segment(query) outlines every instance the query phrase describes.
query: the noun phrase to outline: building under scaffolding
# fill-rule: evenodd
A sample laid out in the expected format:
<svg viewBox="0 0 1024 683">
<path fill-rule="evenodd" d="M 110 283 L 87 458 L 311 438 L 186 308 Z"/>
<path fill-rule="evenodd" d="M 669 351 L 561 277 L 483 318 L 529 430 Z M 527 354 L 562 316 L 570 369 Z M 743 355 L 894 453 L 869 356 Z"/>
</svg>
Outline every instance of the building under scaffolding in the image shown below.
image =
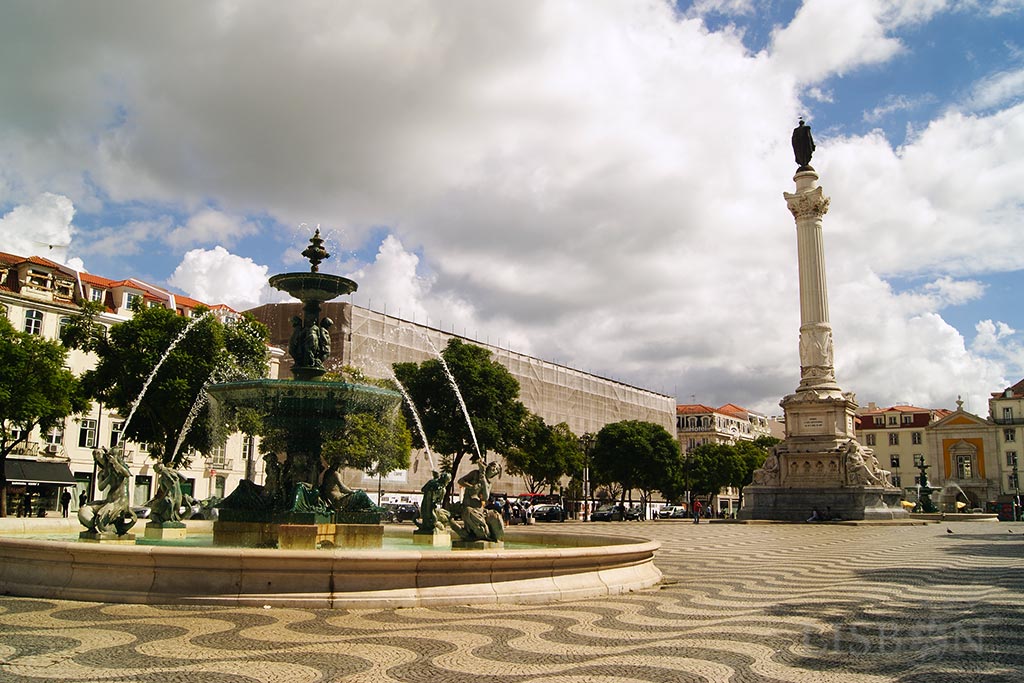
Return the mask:
<svg viewBox="0 0 1024 683">
<path fill-rule="evenodd" d="M 574 433 L 598 432 L 605 424 L 626 420 L 643 420 L 661 425 L 674 435 L 676 406 L 674 398 L 479 341 L 342 302 L 323 303 L 322 314 L 335 321 L 331 329 L 331 356 L 327 365 L 351 365 L 374 377 L 389 377 L 392 364 L 400 362 L 420 362 L 432 358 L 454 337 L 485 348 L 520 382 L 520 399 L 529 410 L 543 418 L 547 424 L 567 423 Z M 416 493 L 431 476 L 425 452 L 416 452 L 409 469 L 393 473 L 381 481 L 353 472 L 346 473 L 349 486 L 403 494 Z M 287 349 L 292 330 L 291 317 L 301 315 L 301 303 L 288 304 L 268 304 L 248 311 L 269 327 L 271 344 Z M 518 494 L 524 485 L 505 473 L 495 489 Z M 281 378 L 289 376 L 290 356 L 282 360 Z"/>
</svg>

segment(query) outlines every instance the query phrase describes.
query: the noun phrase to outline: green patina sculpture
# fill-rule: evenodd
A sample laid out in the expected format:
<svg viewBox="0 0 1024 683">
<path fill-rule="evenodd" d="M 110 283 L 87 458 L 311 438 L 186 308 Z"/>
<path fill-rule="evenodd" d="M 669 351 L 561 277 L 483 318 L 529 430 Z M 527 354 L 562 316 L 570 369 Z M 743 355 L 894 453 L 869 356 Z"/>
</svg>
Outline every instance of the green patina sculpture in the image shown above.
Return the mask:
<svg viewBox="0 0 1024 683">
<path fill-rule="evenodd" d="M 927 474 L 927 470 L 929 467 L 922 458 L 917 465 L 920 472 L 919 496 L 918 501 L 912 512 L 934 513 L 939 512 L 930 497 L 931 493 L 937 490 L 929 485 Z"/>
<path fill-rule="evenodd" d="M 425 483 L 421 490 L 423 495 L 420 508 L 421 520 L 417 522 L 417 533 L 434 533 L 443 532 L 447 529 L 451 518 L 449 513 L 442 506 L 445 491 L 451 479 L 450 473 L 434 471 L 432 479 Z"/>
<path fill-rule="evenodd" d="M 462 541 L 480 541 L 497 542 L 502 540 L 504 535 L 504 527 L 502 518 L 497 512 L 486 508 L 491 493 L 491 480 L 500 475 L 500 469 L 496 462 L 486 463 L 476 455 L 472 461 L 477 467 L 457 481 L 463 488 L 463 500 L 454 506 L 451 513 L 461 515 L 462 525 L 450 518 L 447 523 L 452 532 Z"/>
<path fill-rule="evenodd" d="M 182 485 L 185 479 L 179 472 L 170 468 L 162 463 L 156 463 L 153 468 L 158 477 L 158 494 L 146 504 L 151 508 L 150 516 L 151 522 L 167 526 L 183 526 L 180 513 L 183 503 L 191 503 L 191 497 L 182 493 Z"/>
<path fill-rule="evenodd" d="M 81 524 L 87 528 L 89 532 L 99 534 L 114 533 L 119 536 L 126 534 L 136 523 L 138 516 L 130 509 L 127 485 L 131 472 L 125 463 L 120 449 L 97 448 L 92 451 L 98 475 L 97 482 L 100 491 L 106 491 L 106 498 L 88 503 L 79 509 L 78 518 Z"/>
</svg>

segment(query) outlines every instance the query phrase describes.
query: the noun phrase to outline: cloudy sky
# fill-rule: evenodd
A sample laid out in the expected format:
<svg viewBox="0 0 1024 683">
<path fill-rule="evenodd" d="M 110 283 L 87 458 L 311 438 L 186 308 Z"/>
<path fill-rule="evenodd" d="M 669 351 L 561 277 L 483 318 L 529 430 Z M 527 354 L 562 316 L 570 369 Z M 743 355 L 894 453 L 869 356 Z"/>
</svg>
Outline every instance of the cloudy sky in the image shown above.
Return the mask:
<svg viewBox="0 0 1024 683">
<path fill-rule="evenodd" d="M 813 162 L 831 202 L 824 229 L 838 380 L 862 402 L 952 408 L 959 394 L 972 412 L 987 415 L 986 395 L 1024 377 L 1024 0 L 702 0 L 674 3 L 659 0 L 210 2 L 153 3 L 7 1 L 0 10 L 0 251 L 48 256 L 109 278 L 138 277 L 203 300 L 242 309 L 280 298 L 264 284 L 268 274 L 303 268 L 297 254 L 318 224 L 334 257 L 321 268 L 357 279 L 356 303 L 673 395 L 682 402 L 735 403 L 772 414 L 799 380 L 795 228 L 781 193 L 794 190 L 790 132 L 802 114 L 812 125 L 818 147 Z"/>
</svg>

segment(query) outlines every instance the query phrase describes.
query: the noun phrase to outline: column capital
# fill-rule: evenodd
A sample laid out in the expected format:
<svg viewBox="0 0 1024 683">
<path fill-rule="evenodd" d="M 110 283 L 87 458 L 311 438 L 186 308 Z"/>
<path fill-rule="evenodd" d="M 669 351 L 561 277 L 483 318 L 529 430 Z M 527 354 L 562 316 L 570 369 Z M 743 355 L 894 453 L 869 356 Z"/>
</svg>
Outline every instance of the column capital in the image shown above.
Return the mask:
<svg viewBox="0 0 1024 683">
<path fill-rule="evenodd" d="M 808 191 L 793 194 L 784 192 L 783 194 L 789 209 L 797 221 L 808 218 L 821 219 L 829 209 L 830 198 L 824 196 L 822 187 L 816 187 Z"/>
</svg>

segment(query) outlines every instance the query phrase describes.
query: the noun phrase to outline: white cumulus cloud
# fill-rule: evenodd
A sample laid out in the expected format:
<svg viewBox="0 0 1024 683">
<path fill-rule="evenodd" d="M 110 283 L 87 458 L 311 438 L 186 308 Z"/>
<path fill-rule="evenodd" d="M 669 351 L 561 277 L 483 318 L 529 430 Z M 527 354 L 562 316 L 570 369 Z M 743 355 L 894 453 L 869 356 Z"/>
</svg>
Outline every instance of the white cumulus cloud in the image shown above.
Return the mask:
<svg viewBox="0 0 1024 683">
<path fill-rule="evenodd" d="M 210 250 L 196 249 L 188 251 L 167 282 L 172 286 L 181 289 L 189 296 L 208 304 L 223 303 L 237 310 L 244 310 L 264 303 L 282 300 L 268 285 L 268 268 L 255 263 L 250 259 L 231 254 L 220 245 Z"/>
</svg>

